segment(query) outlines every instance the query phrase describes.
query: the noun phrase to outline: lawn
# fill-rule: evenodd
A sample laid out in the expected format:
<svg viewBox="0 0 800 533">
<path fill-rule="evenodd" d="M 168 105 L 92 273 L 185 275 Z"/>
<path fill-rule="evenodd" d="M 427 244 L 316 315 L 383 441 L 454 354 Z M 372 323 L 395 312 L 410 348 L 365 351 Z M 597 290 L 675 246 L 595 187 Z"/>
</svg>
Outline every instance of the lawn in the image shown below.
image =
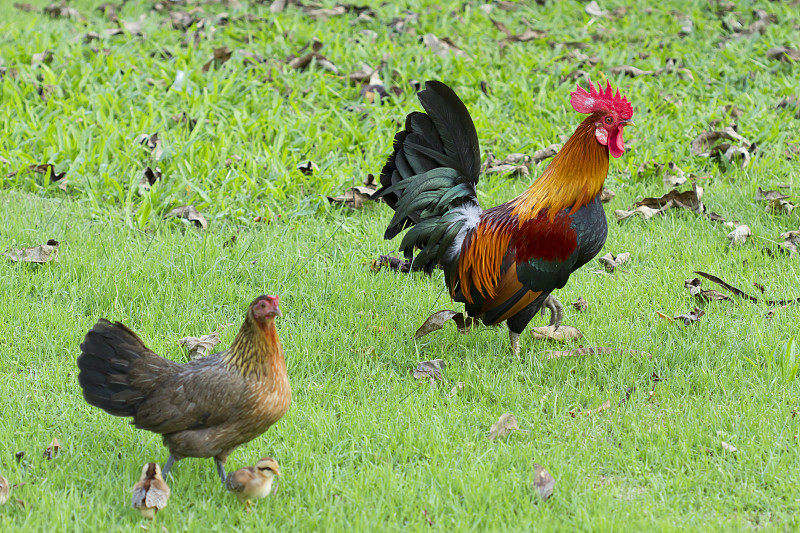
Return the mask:
<svg viewBox="0 0 800 533">
<path fill-rule="evenodd" d="M 800 525 L 800 385 L 770 357 L 799 333 L 800 305 L 767 303 L 800 297 L 797 256 L 789 255 L 780 234 L 800 228 L 800 212 L 755 199 L 758 188 L 779 191 L 795 203 L 800 169 L 799 63 L 773 49 L 798 42 L 798 2 L 600 2 L 598 9 L 578 1 L 500 3 L 411 1 L 318 13 L 309 3 L 272 14 L 269 2 L 131 2 L 98 11 L 99 1 L 78 0 L 44 14 L 48 2 L 35 2 L 30 12 L 4 3 L 0 39 L 0 252 L 59 241 L 58 261 L 37 264 L 0 260 L 0 473 L 16 486 L 0 512 L 1 531 L 253 530 L 322 531 L 743 530 L 795 531 Z M 610 232 L 602 254 L 630 252 L 632 259 L 610 274 L 592 261 L 556 294 L 567 308 L 564 323 L 579 328 L 586 337 L 560 345 L 523 334 L 521 357 L 510 358 L 506 327 L 478 328 L 464 336 L 451 324 L 415 342 L 413 333 L 434 310 L 459 308 L 443 290 L 442 274 L 373 272 L 370 262 L 400 245 L 381 239 L 392 210 L 372 201 L 356 209 L 328 201 L 379 172 L 405 114 L 418 109 L 413 80 L 440 79 L 454 87 L 472 112 L 483 154 L 533 153 L 570 135 L 581 118 L 568 104 L 578 70 L 620 87 L 633 106 L 636 127 L 625 129 L 627 153 L 612 161 L 606 185 L 617 194 L 606 206 Z M 282 475 L 277 496 L 259 501 L 249 514 L 220 484 L 210 459 L 178 462 L 170 475 L 171 500 L 152 525 L 130 508 L 130 491 L 145 462 L 167 460 L 160 438 L 86 404 L 77 385 L 75 360 L 85 332 L 101 317 L 124 321 L 157 353 L 182 362 L 190 358 L 177 339 L 222 329 L 220 348 L 229 346 L 252 298 L 263 293 L 280 293 L 283 316 L 278 322 L 293 390 L 293 407 L 271 430 L 231 454 L 228 470 L 252 464 L 267 454 L 279 459 Z M 670 191 L 654 163 L 676 165 L 703 187 L 704 213 L 672 208 L 649 219 L 616 220 L 615 212 Z M 484 208 L 513 198 L 541 173 L 545 160 L 527 178 L 501 173 L 482 177 L 478 195 Z M 750 158 L 696 155 L 691 143 L 699 134 L 733 125 L 746 141 L 725 140 Z M 683 285 L 697 269 L 717 276 L 758 299 L 755 303 L 703 280 L 703 289 L 719 289 L 733 300 L 700 302 Z M 373 101 L 348 74 L 376 70 L 389 96 Z M 411 376 L 419 361 L 444 359 L 443 380 L 432 384 Z M 556 480 L 553 496 L 542 502 L 534 485 L 534 462 L 543 465 Z M 488 431 L 503 413 L 514 413 L 521 430 L 491 441 Z M 193 204 L 207 220 L 207 230 L 165 213 Z M 548 352 L 610 346 L 610 353 L 548 359 Z M 746 223 L 753 236 L 732 246 L 726 234 Z M 666 321 L 697 306 L 706 312 L 697 322 Z M 459 50 L 432 47 L 429 35 L 450 38 Z M 52 460 L 42 454 L 55 437 L 61 448 Z M 632 76 L 613 69 L 624 64 L 647 72 Z M 314 47 L 323 56 L 294 68 Z M 590 304 L 582 313 L 569 304 L 580 296 Z M 317 168 L 309 174 L 298 168 L 310 160 Z"/>
</svg>

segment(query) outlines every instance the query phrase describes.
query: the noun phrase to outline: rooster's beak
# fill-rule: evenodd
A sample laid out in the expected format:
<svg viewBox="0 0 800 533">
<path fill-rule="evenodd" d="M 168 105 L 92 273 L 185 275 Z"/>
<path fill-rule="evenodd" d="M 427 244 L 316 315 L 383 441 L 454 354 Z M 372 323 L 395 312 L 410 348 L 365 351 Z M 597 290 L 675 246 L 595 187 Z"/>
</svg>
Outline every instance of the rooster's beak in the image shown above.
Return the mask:
<svg viewBox="0 0 800 533">
<path fill-rule="evenodd" d="M 625 120 L 621 122 L 621 126 L 635 126 L 635 123 L 631 120 Z"/>
</svg>

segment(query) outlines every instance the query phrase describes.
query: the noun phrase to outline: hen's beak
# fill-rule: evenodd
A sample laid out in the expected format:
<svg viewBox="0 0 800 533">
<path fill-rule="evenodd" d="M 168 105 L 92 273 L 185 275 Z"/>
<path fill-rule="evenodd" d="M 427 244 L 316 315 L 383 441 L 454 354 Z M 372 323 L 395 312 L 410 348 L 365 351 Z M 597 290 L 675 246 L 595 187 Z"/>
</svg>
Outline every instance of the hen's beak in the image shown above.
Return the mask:
<svg viewBox="0 0 800 533">
<path fill-rule="evenodd" d="M 631 120 L 625 120 L 621 122 L 622 127 L 623 126 L 635 126 L 635 123 Z"/>
</svg>

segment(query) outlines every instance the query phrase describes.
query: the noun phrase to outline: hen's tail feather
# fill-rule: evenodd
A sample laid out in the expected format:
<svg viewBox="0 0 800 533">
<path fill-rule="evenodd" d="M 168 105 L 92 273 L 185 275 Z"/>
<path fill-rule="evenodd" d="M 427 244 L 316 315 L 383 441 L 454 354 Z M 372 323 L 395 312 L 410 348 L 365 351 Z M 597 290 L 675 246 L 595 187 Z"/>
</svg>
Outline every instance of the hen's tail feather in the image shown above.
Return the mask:
<svg viewBox="0 0 800 533">
<path fill-rule="evenodd" d="M 142 357 L 152 353 L 135 333 L 120 322 L 113 323 L 101 318 L 87 334 L 81 347 L 82 352 L 76 361 L 80 370 L 78 378 L 84 397 L 89 404 L 100 408 L 115 416 L 134 416 L 140 403 L 147 397 L 145 393 L 132 387 L 128 377 L 133 363 Z"/>
</svg>

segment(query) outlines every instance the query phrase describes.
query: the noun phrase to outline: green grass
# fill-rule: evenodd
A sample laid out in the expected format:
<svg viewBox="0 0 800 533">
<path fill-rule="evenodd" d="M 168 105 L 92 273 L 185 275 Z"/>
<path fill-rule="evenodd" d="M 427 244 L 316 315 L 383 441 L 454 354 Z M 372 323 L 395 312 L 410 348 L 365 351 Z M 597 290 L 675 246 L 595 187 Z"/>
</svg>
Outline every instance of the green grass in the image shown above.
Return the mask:
<svg viewBox="0 0 800 533">
<path fill-rule="evenodd" d="M 499 49 L 500 34 L 475 3 L 449 2 L 439 10 L 422 1 L 377 7 L 373 21 L 357 21 L 355 13 L 314 22 L 295 7 L 273 16 L 266 5 L 201 4 L 207 18 L 227 11 L 231 24 L 200 30 L 196 48 L 147 3 L 126 3 L 120 20 L 143 18 L 144 37 L 118 36 L 84 44 L 81 35 L 114 26 L 92 8 L 101 2 L 75 1 L 86 22 L 53 19 L 3 6 L 1 66 L 18 71 L 0 80 L 0 183 L 0 248 L 31 246 L 53 238 L 61 241 L 60 262 L 38 266 L 0 262 L 0 474 L 21 485 L 0 512 L 1 531 L 131 531 L 144 522 L 129 507 L 130 491 L 144 461 L 167 459 L 159 438 L 85 404 L 77 384 L 75 361 L 83 335 L 100 316 L 123 320 L 158 353 L 183 362 L 188 357 L 174 341 L 239 321 L 254 295 L 280 292 L 284 317 L 279 323 L 294 393 L 292 409 L 274 428 L 232 454 L 229 469 L 251 464 L 264 454 L 278 458 L 283 475 L 277 497 L 259 502 L 249 515 L 221 487 L 209 459 L 178 462 L 170 479 L 173 496 L 154 527 L 179 530 L 474 530 L 796 530 L 800 503 L 800 386 L 766 360 L 799 331 L 800 307 L 790 306 L 766 320 L 767 305 L 745 302 L 702 304 L 707 314 L 690 328 L 658 319 L 654 311 L 676 316 L 696 305 L 682 285 L 695 269 L 710 272 L 754 294 L 757 280 L 771 299 L 800 297 L 797 260 L 776 251 L 780 232 L 797 229 L 799 216 L 767 214 L 753 199 L 756 188 L 788 182 L 796 195 L 798 163 L 783 156 L 789 143 L 800 143 L 800 125 L 792 109 L 774 109 L 783 97 L 797 93 L 798 66 L 767 60 L 767 49 L 797 41 L 795 8 L 779 2 L 741 2 L 724 20 L 751 23 L 751 9 L 762 8 L 779 17 L 764 33 L 720 43 L 727 34 L 709 3 L 666 0 L 646 12 L 644 3 L 603 2 L 603 9 L 631 6 L 624 18 L 593 20 L 578 2 L 525 3 L 516 14 L 495 9 L 491 15 L 519 34 L 524 16 L 548 37 Z M 665 193 L 660 178 L 637 178 L 638 165 L 653 159 L 713 178 L 703 181 L 707 208 L 751 226 L 755 237 L 746 245 L 730 249 L 723 226 L 675 209 L 650 221 L 611 222 L 605 252 L 632 252 L 632 261 L 612 276 L 581 269 L 558 294 L 565 305 L 582 295 L 591 305 L 585 314 L 568 307 L 565 321 L 586 333 L 585 346 L 612 346 L 650 352 L 653 359 L 619 353 L 547 361 L 541 352 L 561 348 L 523 336 L 521 360 L 509 361 L 507 331 L 498 327 L 460 336 L 452 325 L 415 343 L 411 335 L 432 311 L 451 307 L 440 275 L 371 273 L 367 262 L 398 245 L 381 240 L 391 210 L 380 204 L 354 211 L 328 205 L 325 195 L 338 193 L 379 170 L 399 121 L 418 105 L 408 81 L 440 78 L 454 86 L 473 113 L 483 152 L 531 152 L 571 134 L 579 118 L 566 104 L 574 83 L 560 79 L 578 67 L 598 78 L 617 64 L 656 69 L 677 57 L 694 77 L 614 77 L 634 106 L 637 127 L 626 130 L 627 154 L 613 162 L 607 184 L 618 193 L 606 210 L 628 208 L 637 198 Z M 383 106 L 363 102 L 358 87 L 316 66 L 298 72 L 278 65 L 316 36 L 342 75 L 387 58 L 382 77 L 405 92 Z M 738 131 L 760 147 L 747 169 L 691 155 L 690 141 L 716 119 L 728 123 L 722 105 L 742 108 Z M 484 207 L 501 203 L 525 189 L 526 181 L 490 176 L 479 184 Z M 172 207 L 194 203 L 210 220 L 207 232 L 160 217 Z M 219 69 L 200 72 L 215 47 L 255 52 L 271 62 L 247 67 L 238 51 Z M 469 57 L 431 55 L 417 37 L 428 32 L 453 38 Z M 432 388 L 409 376 L 419 360 L 445 359 L 444 383 Z M 532 486 L 534 462 L 543 464 L 557 479 L 554 496 L 542 504 Z M 487 439 L 488 428 L 506 411 L 515 414 L 523 431 L 494 442 Z M 66 193 L 39 174 L 11 172 L 36 163 L 52 163 L 68 182 Z M 392 33 L 385 24 L 408 8 L 421 14 L 413 35 Z M 582 41 L 601 63 L 581 66 L 559 42 Z M 143 168 L 158 165 L 165 176 L 143 197 L 136 192 Z M 158 131 L 165 151 L 157 163 L 135 138 Z M 683 39 L 674 9 L 692 17 L 695 30 Z M 306 177 L 294 167 L 308 158 L 319 164 L 320 172 Z M 167 90 L 182 69 L 193 92 Z M 31 54 L 52 49 L 52 64 L 31 66 Z M 55 436 L 63 447 L 52 462 L 41 454 Z M 595 409 L 608 400 L 611 410 L 574 418 L 568 412 Z M 47 102 L 36 91 L 42 84 L 55 86 Z M 221 335 L 224 348 L 235 336 L 234 326 Z M 194 127 L 170 118 L 185 111 Z M 451 398 L 448 394 L 458 380 L 466 387 Z M 263 22 L 243 20 L 245 12 L 265 17 Z M 735 445 L 737 453 L 724 452 L 721 441 Z M 365 117 L 346 109 L 364 105 Z M 376 31 L 374 43 L 358 31 Z M 271 213 L 271 224 L 252 222 Z"/>
</svg>

